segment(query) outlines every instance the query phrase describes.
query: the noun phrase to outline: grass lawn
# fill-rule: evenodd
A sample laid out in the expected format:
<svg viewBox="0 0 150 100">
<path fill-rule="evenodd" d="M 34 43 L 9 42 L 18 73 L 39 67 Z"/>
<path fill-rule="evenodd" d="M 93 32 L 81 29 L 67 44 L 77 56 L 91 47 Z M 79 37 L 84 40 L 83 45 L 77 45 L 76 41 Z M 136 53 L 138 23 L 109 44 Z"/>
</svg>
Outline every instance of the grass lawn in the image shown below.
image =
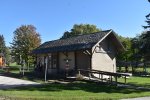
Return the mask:
<svg viewBox="0 0 150 100">
<path fill-rule="evenodd" d="M 29 100 L 27 99 L 34 100 L 74 100 L 115 100 L 123 98 L 129 98 L 145 96 L 150 96 L 150 91 L 148 90 L 140 90 L 128 88 L 119 87 L 101 84 L 99 83 L 87 82 L 79 81 L 75 81 L 72 83 L 64 84 L 54 83 L 44 84 L 40 86 L 19 87 L 17 88 L 0 90 L 0 96 L 4 97 L 8 97 L 12 99 L 19 100 Z M 129 84 L 131 84 L 141 86 L 145 86 L 150 88 L 150 78 L 137 77 L 133 77 L 127 80 Z M 141 81 L 142 80 L 144 81 Z"/>
<path fill-rule="evenodd" d="M 146 77 L 142 76 L 144 77 L 132 76 L 134 77 L 129 77 L 131 78 L 127 79 L 127 84 L 133 85 L 134 86 L 141 87 L 150 88 L 150 77 Z M 120 78 L 119 79 L 120 82 L 124 82 L 124 79 Z"/>
<path fill-rule="evenodd" d="M 117 87 L 113 86 L 109 86 L 96 83 L 78 82 L 74 82 L 76 83 L 62 84 L 54 83 L 42 85 L 43 86 L 37 86 L 23 87 L 12 89 L 0 90 L 0 96 L 5 97 L 10 97 L 11 99 L 24 100 L 28 99 L 33 100 L 42 100 L 40 99 L 47 100 L 68 100 L 100 100 L 116 100 L 122 98 L 127 98 L 143 96 L 150 96 L 150 91 L 144 90 L 140 90 L 125 88 Z"/>
<path fill-rule="evenodd" d="M 100 83 L 87 82 L 83 81 L 74 81 L 74 82 L 66 84 L 53 83 L 43 84 L 39 86 L 35 86 L 21 87 L 10 89 L 6 89 L 0 90 L 0 99 L 4 97 L 5 98 L 7 98 L 11 100 L 117 100 L 123 98 L 129 98 L 145 96 L 150 96 L 150 91 L 145 89 L 141 90 L 133 89 L 125 87 L 120 87 L 112 86 Z M 130 84 L 136 86 L 142 86 L 148 88 L 150 88 L 150 77 L 140 77 L 134 76 L 128 79 L 127 80 L 127 84 Z M 35 81 L 38 81 L 34 78 L 31 78 L 27 76 L 29 74 L 25 74 L 25 77 L 23 78 L 18 75 L 17 68 L 14 67 L 14 71 L 13 69 L 9 74 L 13 76 L 14 77 Z M 121 82 L 123 82 L 125 80 L 122 78 L 117 79 Z M 3 73 L 3 71 L 0 71 L 0 73 Z M 31 75 L 28 76 L 32 76 L 32 73 Z"/>
</svg>

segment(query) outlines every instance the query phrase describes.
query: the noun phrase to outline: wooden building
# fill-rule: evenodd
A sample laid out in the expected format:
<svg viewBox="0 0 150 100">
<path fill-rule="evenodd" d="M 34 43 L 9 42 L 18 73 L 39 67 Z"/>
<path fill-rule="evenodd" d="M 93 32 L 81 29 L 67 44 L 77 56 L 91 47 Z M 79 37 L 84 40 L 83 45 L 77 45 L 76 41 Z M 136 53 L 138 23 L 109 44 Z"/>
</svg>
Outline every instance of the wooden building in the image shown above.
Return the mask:
<svg viewBox="0 0 150 100">
<path fill-rule="evenodd" d="M 105 71 L 112 72 L 116 72 L 116 54 L 119 52 L 124 50 L 124 48 L 120 41 L 117 38 L 114 31 L 112 30 L 107 30 L 105 31 L 101 31 L 99 32 L 86 35 L 82 35 L 70 38 L 64 39 L 60 39 L 52 41 L 49 41 L 42 44 L 39 47 L 32 51 L 33 54 L 36 55 L 36 62 L 37 68 L 41 69 L 39 70 L 44 70 L 44 69 L 47 63 L 48 69 L 48 73 L 51 74 L 55 74 L 67 71 L 72 71 L 79 69 L 91 69 Z"/>
</svg>

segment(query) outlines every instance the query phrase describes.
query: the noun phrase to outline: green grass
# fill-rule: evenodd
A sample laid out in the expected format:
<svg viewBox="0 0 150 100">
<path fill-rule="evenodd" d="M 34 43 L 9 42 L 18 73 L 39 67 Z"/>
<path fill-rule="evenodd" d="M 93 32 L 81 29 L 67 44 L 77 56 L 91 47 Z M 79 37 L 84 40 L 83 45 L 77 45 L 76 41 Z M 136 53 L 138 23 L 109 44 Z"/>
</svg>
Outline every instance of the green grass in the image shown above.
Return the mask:
<svg viewBox="0 0 150 100">
<path fill-rule="evenodd" d="M 19 88 L 10 89 L 6 89 L 0 90 L 0 99 L 2 97 L 14 100 L 29 100 L 27 99 L 34 100 L 117 100 L 123 98 L 129 98 L 145 96 L 150 96 L 150 91 L 145 89 L 141 90 L 137 89 L 124 87 L 125 88 L 121 87 L 112 86 L 100 83 L 87 82 L 81 81 L 75 81 L 72 83 L 66 84 L 52 83 L 47 84 L 43 84 L 39 86 L 17 87 Z M 134 76 L 128 79 L 127 80 L 127 84 L 130 84 L 134 86 L 142 86 L 148 88 L 150 88 L 150 77 L 140 77 Z M 34 74 L 32 73 L 25 73 L 25 77 L 20 77 L 18 70 L 18 67 L 13 67 L 12 65 L 11 69 L 12 69 L 10 73 L 6 74 L 7 75 L 13 77 L 15 77 L 27 80 L 37 81 L 43 83 L 43 81 L 44 77 L 40 78 L 34 77 Z M 118 81 L 123 82 L 124 82 L 124 79 L 123 78 L 119 78 Z M 0 70 L 0 73 L 4 73 L 4 72 Z"/>
<path fill-rule="evenodd" d="M 13 64 L 12 62 L 9 66 L 17 67 L 21 65 L 18 65 L 15 61 Z"/>
<path fill-rule="evenodd" d="M 40 99 L 47 100 L 115 100 L 123 98 L 129 98 L 145 96 L 150 96 L 150 91 L 145 89 L 146 90 L 133 89 L 129 88 L 112 86 L 100 83 L 87 82 L 79 81 L 74 81 L 73 83 L 65 84 L 54 83 L 48 84 L 44 84 L 40 86 L 34 86 L 22 87 L 11 89 L 0 90 L 0 96 L 7 97 L 12 98 L 10 99 L 24 100 L 28 99 L 33 100 L 42 100 Z M 132 84 L 133 85 L 149 87 L 150 89 L 150 78 L 137 77 L 133 77 L 127 80 L 128 84 Z"/>
<path fill-rule="evenodd" d="M 22 87 L 13 89 L 1 90 L 0 91 L 0 96 L 7 97 L 9 97 L 13 99 L 18 99 L 18 100 L 22 99 L 23 100 L 27 99 L 34 100 L 42 100 L 40 99 L 47 100 L 85 100 L 116 100 L 122 98 L 127 98 L 143 96 L 150 96 L 150 91 L 144 90 L 140 90 L 125 88 L 118 87 L 105 85 L 93 83 L 81 82 L 74 82 L 76 83 L 64 84 L 57 84 L 59 83 L 51 84 L 47 84 L 40 86 Z"/>
<path fill-rule="evenodd" d="M 145 77 L 147 76 L 143 77 L 145 76 L 142 77 L 134 76 L 127 79 L 127 84 L 129 84 L 137 87 L 141 87 L 150 88 L 150 77 Z M 123 78 L 119 78 L 119 79 L 120 82 L 124 82 L 124 79 Z"/>
<path fill-rule="evenodd" d="M 0 68 L 0 73 L 4 73 L 5 71 L 1 69 Z"/>
</svg>

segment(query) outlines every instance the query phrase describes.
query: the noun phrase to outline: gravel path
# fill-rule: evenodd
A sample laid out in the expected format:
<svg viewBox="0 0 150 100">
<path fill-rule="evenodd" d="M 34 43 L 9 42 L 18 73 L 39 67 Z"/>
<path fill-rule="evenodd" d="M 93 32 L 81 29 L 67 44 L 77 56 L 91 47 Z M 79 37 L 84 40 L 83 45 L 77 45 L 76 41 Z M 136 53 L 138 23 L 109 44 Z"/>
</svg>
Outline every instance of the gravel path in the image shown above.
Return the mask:
<svg viewBox="0 0 150 100">
<path fill-rule="evenodd" d="M 4 76 L 0 76 L 0 89 L 6 89 L 15 87 L 22 86 L 34 85 L 38 85 L 41 83 L 38 83 L 30 81 L 23 80 L 14 78 L 12 78 Z"/>
</svg>

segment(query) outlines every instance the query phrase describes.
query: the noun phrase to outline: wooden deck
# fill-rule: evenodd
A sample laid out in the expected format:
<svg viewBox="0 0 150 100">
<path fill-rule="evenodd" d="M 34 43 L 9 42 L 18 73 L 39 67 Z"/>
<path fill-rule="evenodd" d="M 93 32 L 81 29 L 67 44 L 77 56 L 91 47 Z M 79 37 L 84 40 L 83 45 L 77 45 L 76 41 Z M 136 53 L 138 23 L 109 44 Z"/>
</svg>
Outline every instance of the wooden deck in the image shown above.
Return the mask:
<svg viewBox="0 0 150 100">
<path fill-rule="evenodd" d="M 86 73 L 87 76 L 88 74 L 89 79 L 94 78 L 96 78 L 102 81 L 103 82 L 105 81 L 103 80 L 110 82 L 110 84 L 114 84 L 112 83 L 118 84 L 118 77 L 124 77 L 124 84 L 126 84 L 127 77 L 131 76 L 129 74 L 121 73 L 116 73 L 103 71 L 97 70 L 89 70 L 79 69 L 77 70 L 79 75 L 84 75 Z M 98 74 L 99 77 L 94 77 L 93 73 L 94 74 Z M 109 77 L 107 80 L 106 78 L 105 80 L 104 75 Z M 113 76 L 115 80 L 114 82 L 113 80 Z"/>
</svg>

